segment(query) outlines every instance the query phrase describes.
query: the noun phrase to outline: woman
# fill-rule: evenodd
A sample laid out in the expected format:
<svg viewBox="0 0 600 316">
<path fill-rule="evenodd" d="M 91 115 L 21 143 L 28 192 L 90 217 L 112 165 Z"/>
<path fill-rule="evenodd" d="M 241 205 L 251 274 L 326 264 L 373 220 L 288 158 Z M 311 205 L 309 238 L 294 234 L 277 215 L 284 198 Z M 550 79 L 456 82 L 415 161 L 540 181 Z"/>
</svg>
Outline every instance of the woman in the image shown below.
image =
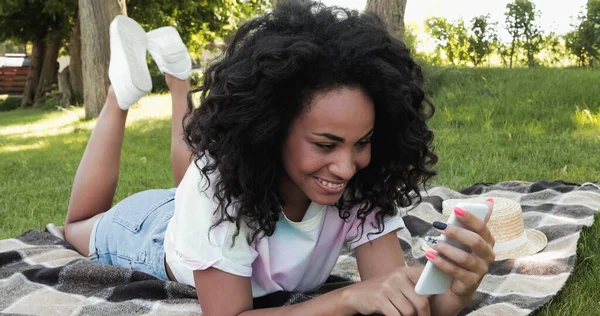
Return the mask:
<svg viewBox="0 0 600 316">
<path fill-rule="evenodd" d="M 205 72 L 204 86 L 191 92 L 201 92 L 200 107 L 185 99 L 189 89 L 187 51 L 172 29 L 150 32 L 144 45 L 144 32 L 132 19 L 118 18 L 111 26 L 111 88 L 76 175 L 65 226 L 67 240 L 80 252 L 98 262 L 138 270 L 161 278 L 195 286 L 204 315 L 280 315 L 380 313 L 388 315 L 454 315 L 471 300 L 494 257 L 492 250 L 494 242 L 484 222 L 467 213 L 456 213 L 473 232 L 449 224 L 443 233 L 472 247 L 471 254 L 442 243 L 434 248 L 456 263 L 452 263 L 432 252 L 427 255 L 433 263 L 456 278 L 446 294 L 427 297 L 416 295 L 413 289 L 422 268 L 406 267 L 395 232 L 405 227 L 396 209 L 420 201 L 420 185 L 432 176 L 437 157 L 431 150 L 433 134 L 426 124 L 433 110 L 425 99 L 421 71 L 402 42 L 390 36 L 377 17 L 343 9 L 290 1 L 279 5 L 273 12 L 248 22 L 238 30 L 224 57 Z M 154 190 L 138 193 L 110 207 L 116 186 L 127 109 L 149 90 L 145 59 L 146 46 L 165 75 L 173 101 L 172 134 L 172 164 L 176 190 Z M 253 311 L 252 298 L 280 291 L 311 291 L 324 283 L 343 247 L 354 249 L 362 281 L 296 305 Z"/>
</svg>

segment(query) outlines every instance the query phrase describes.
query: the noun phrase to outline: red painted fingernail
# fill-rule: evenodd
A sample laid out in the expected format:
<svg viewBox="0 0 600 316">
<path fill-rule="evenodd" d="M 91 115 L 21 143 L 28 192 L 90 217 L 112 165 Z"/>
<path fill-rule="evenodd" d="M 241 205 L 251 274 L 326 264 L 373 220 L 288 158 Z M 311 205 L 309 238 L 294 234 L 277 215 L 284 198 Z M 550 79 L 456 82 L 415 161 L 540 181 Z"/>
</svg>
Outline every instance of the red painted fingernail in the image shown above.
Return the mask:
<svg viewBox="0 0 600 316">
<path fill-rule="evenodd" d="M 426 252 L 425 253 L 426 257 L 433 260 L 434 259 L 437 257 L 437 254 L 433 252 L 429 251 L 428 251 Z"/>
<path fill-rule="evenodd" d="M 494 204 L 494 198 L 489 198 L 487 201 L 493 204 Z"/>
<path fill-rule="evenodd" d="M 466 211 L 458 207 L 456 207 L 455 206 L 454 211 L 456 214 L 456 215 L 460 216 L 464 216 L 466 213 Z"/>
</svg>

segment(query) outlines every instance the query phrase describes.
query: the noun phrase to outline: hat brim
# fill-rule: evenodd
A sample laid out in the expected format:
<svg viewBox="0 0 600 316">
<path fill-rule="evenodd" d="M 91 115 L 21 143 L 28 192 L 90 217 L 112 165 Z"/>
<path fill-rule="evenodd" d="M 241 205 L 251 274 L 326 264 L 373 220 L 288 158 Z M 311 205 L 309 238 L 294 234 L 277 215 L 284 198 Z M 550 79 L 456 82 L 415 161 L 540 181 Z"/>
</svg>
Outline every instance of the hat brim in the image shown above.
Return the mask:
<svg viewBox="0 0 600 316">
<path fill-rule="evenodd" d="M 525 233 L 527 237 L 527 242 L 520 246 L 516 248 L 500 252 L 495 252 L 495 261 L 518 258 L 529 256 L 535 254 L 539 252 L 545 248 L 547 244 L 547 237 L 542 232 L 532 229 L 525 229 Z M 427 242 L 423 241 L 421 247 L 422 251 L 432 251 L 432 249 Z M 434 237 L 435 240 L 440 237 Z"/>
</svg>

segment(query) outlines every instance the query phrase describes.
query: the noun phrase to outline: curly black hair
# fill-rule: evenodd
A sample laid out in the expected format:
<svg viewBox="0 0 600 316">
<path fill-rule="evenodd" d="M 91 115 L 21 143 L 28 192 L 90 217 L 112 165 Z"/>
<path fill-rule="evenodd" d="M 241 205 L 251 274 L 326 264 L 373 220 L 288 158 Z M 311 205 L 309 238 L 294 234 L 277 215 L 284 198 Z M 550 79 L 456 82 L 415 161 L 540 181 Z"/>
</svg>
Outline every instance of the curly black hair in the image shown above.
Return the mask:
<svg viewBox="0 0 600 316">
<path fill-rule="evenodd" d="M 213 227 L 225 221 L 234 222 L 239 229 L 242 218 L 253 232 L 247 241 L 252 242 L 263 236 L 271 236 L 281 213 L 283 202 L 278 191 L 279 176 L 284 172 L 281 156 L 282 147 L 293 120 L 306 110 L 315 94 L 343 87 L 362 87 L 371 98 L 375 107 L 375 131 L 372 137 L 372 157 L 369 165 L 356 173 L 347 185 L 344 195 L 336 204 L 341 219 L 348 219 L 350 207 L 359 206 L 357 215 L 362 232 L 366 217 L 376 209 L 380 209 L 375 216 L 379 233 L 383 232 L 385 216 L 397 215 L 397 206 L 406 207 L 421 199 L 420 186 L 437 173 L 431 168 L 438 161 L 432 147 L 433 135 L 426 122 L 434 113 L 433 105 L 426 99 L 421 68 L 413 59 L 404 43 L 390 34 L 377 15 L 305 1 L 284 1 L 272 11 L 247 22 L 238 30 L 223 57 L 205 71 L 203 86 L 191 91 L 188 97 L 188 109 L 184 122 L 185 140 L 195 155 L 195 163 L 205 178 L 217 171 L 212 187 L 219 206 L 215 212 L 218 218 Z M 192 94 L 201 92 L 199 108 L 194 106 Z M 232 215 L 225 210 L 236 203 L 237 214 Z M 200 167 L 197 161 L 208 157 L 208 162 Z"/>
</svg>

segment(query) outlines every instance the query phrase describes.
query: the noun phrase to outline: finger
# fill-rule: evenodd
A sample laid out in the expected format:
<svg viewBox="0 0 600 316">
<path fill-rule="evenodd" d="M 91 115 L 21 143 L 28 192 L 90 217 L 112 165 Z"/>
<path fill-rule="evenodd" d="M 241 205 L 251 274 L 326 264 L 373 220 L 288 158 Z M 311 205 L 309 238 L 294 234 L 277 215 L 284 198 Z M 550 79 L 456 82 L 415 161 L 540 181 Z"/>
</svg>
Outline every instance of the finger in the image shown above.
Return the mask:
<svg viewBox="0 0 600 316">
<path fill-rule="evenodd" d="M 422 273 L 424 268 L 425 267 L 421 266 L 419 267 L 406 267 L 405 270 L 405 274 L 411 283 L 416 284 Z"/>
<path fill-rule="evenodd" d="M 455 212 L 456 218 L 460 220 L 464 224 L 468 227 L 474 232 L 478 233 L 486 229 L 486 222 L 485 222 L 466 210 L 459 207 L 454 207 L 453 211 Z M 489 209 L 486 218 L 490 214 Z"/>
<path fill-rule="evenodd" d="M 488 212 L 483 222 L 487 224 L 493 212 L 494 204 L 494 198 L 492 197 L 488 199 L 487 199 L 485 203 L 488 207 Z"/>
<path fill-rule="evenodd" d="M 493 261 L 494 255 L 492 246 L 479 235 L 478 234 L 458 226 L 452 225 L 447 225 L 446 229 L 440 232 L 450 238 L 454 239 L 470 248 L 472 253 L 477 256 L 489 262 Z"/>
<path fill-rule="evenodd" d="M 402 315 L 390 300 L 385 300 L 379 308 L 378 308 L 380 312 L 386 316 L 390 315 L 393 316 L 400 316 Z"/>
<path fill-rule="evenodd" d="M 440 232 L 448 237 L 456 240 L 470 248 L 477 255 L 487 260 L 493 257 L 493 247 L 495 241 L 486 225 L 484 225 L 479 232 L 469 230 L 456 225 L 445 225 L 442 223 L 438 226 L 435 222 L 434 225 Z M 471 214 L 459 208 L 455 208 L 455 212 L 463 215 L 458 217 L 472 217 L 472 219 L 481 223 L 483 222 Z"/>
<path fill-rule="evenodd" d="M 426 251 L 426 258 L 443 271 L 447 273 L 456 279 L 469 286 L 478 284 L 481 278 L 478 274 L 475 273 L 458 266 L 444 259 L 442 256 L 430 251 Z"/>
<path fill-rule="evenodd" d="M 437 253 L 443 255 L 455 263 L 459 266 L 465 269 L 478 274 L 483 274 L 487 273 L 488 265 L 483 259 L 478 257 L 472 253 L 467 252 L 453 246 L 445 242 L 439 241 L 437 242 L 439 243 L 430 245 Z"/>
<path fill-rule="evenodd" d="M 413 307 L 416 311 L 418 316 L 430 316 L 430 307 L 428 297 L 419 295 L 415 291 L 415 286 L 416 282 L 411 281 L 408 285 L 407 283 L 405 287 L 402 291 L 403 294 Z M 407 272 L 407 278 L 408 276 L 408 270 Z M 410 281 L 410 276 L 409 279 Z"/>
<path fill-rule="evenodd" d="M 434 222 L 433 225 L 440 233 L 461 243 L 472 249 L 482 245 L 487 245 L 487 242 L 477 233 L 459 226 L 440 222 Z"/>
<path fill-rule="evenodd" d="M 414 286 L 412 289 L 408 289 L 407 291 L 403 293 L 412 306 L 416 311 L 417 316 L 431 316 L 430 311 L 429 300 L 424 296 L 419 295 L 414 292 Z"/>
<path fill-rule="evenodd" d="M 389 298 L 391 302 L 397 310 L 398 311 L 399 311 L 402 316 L 415 315 L 416 315 L 416 310 L 415 308 L 409 300 L 405 297 L 404 293 L 399 291 L 400 292 L 394 293 L 396 294 Z"/>
</svg>

